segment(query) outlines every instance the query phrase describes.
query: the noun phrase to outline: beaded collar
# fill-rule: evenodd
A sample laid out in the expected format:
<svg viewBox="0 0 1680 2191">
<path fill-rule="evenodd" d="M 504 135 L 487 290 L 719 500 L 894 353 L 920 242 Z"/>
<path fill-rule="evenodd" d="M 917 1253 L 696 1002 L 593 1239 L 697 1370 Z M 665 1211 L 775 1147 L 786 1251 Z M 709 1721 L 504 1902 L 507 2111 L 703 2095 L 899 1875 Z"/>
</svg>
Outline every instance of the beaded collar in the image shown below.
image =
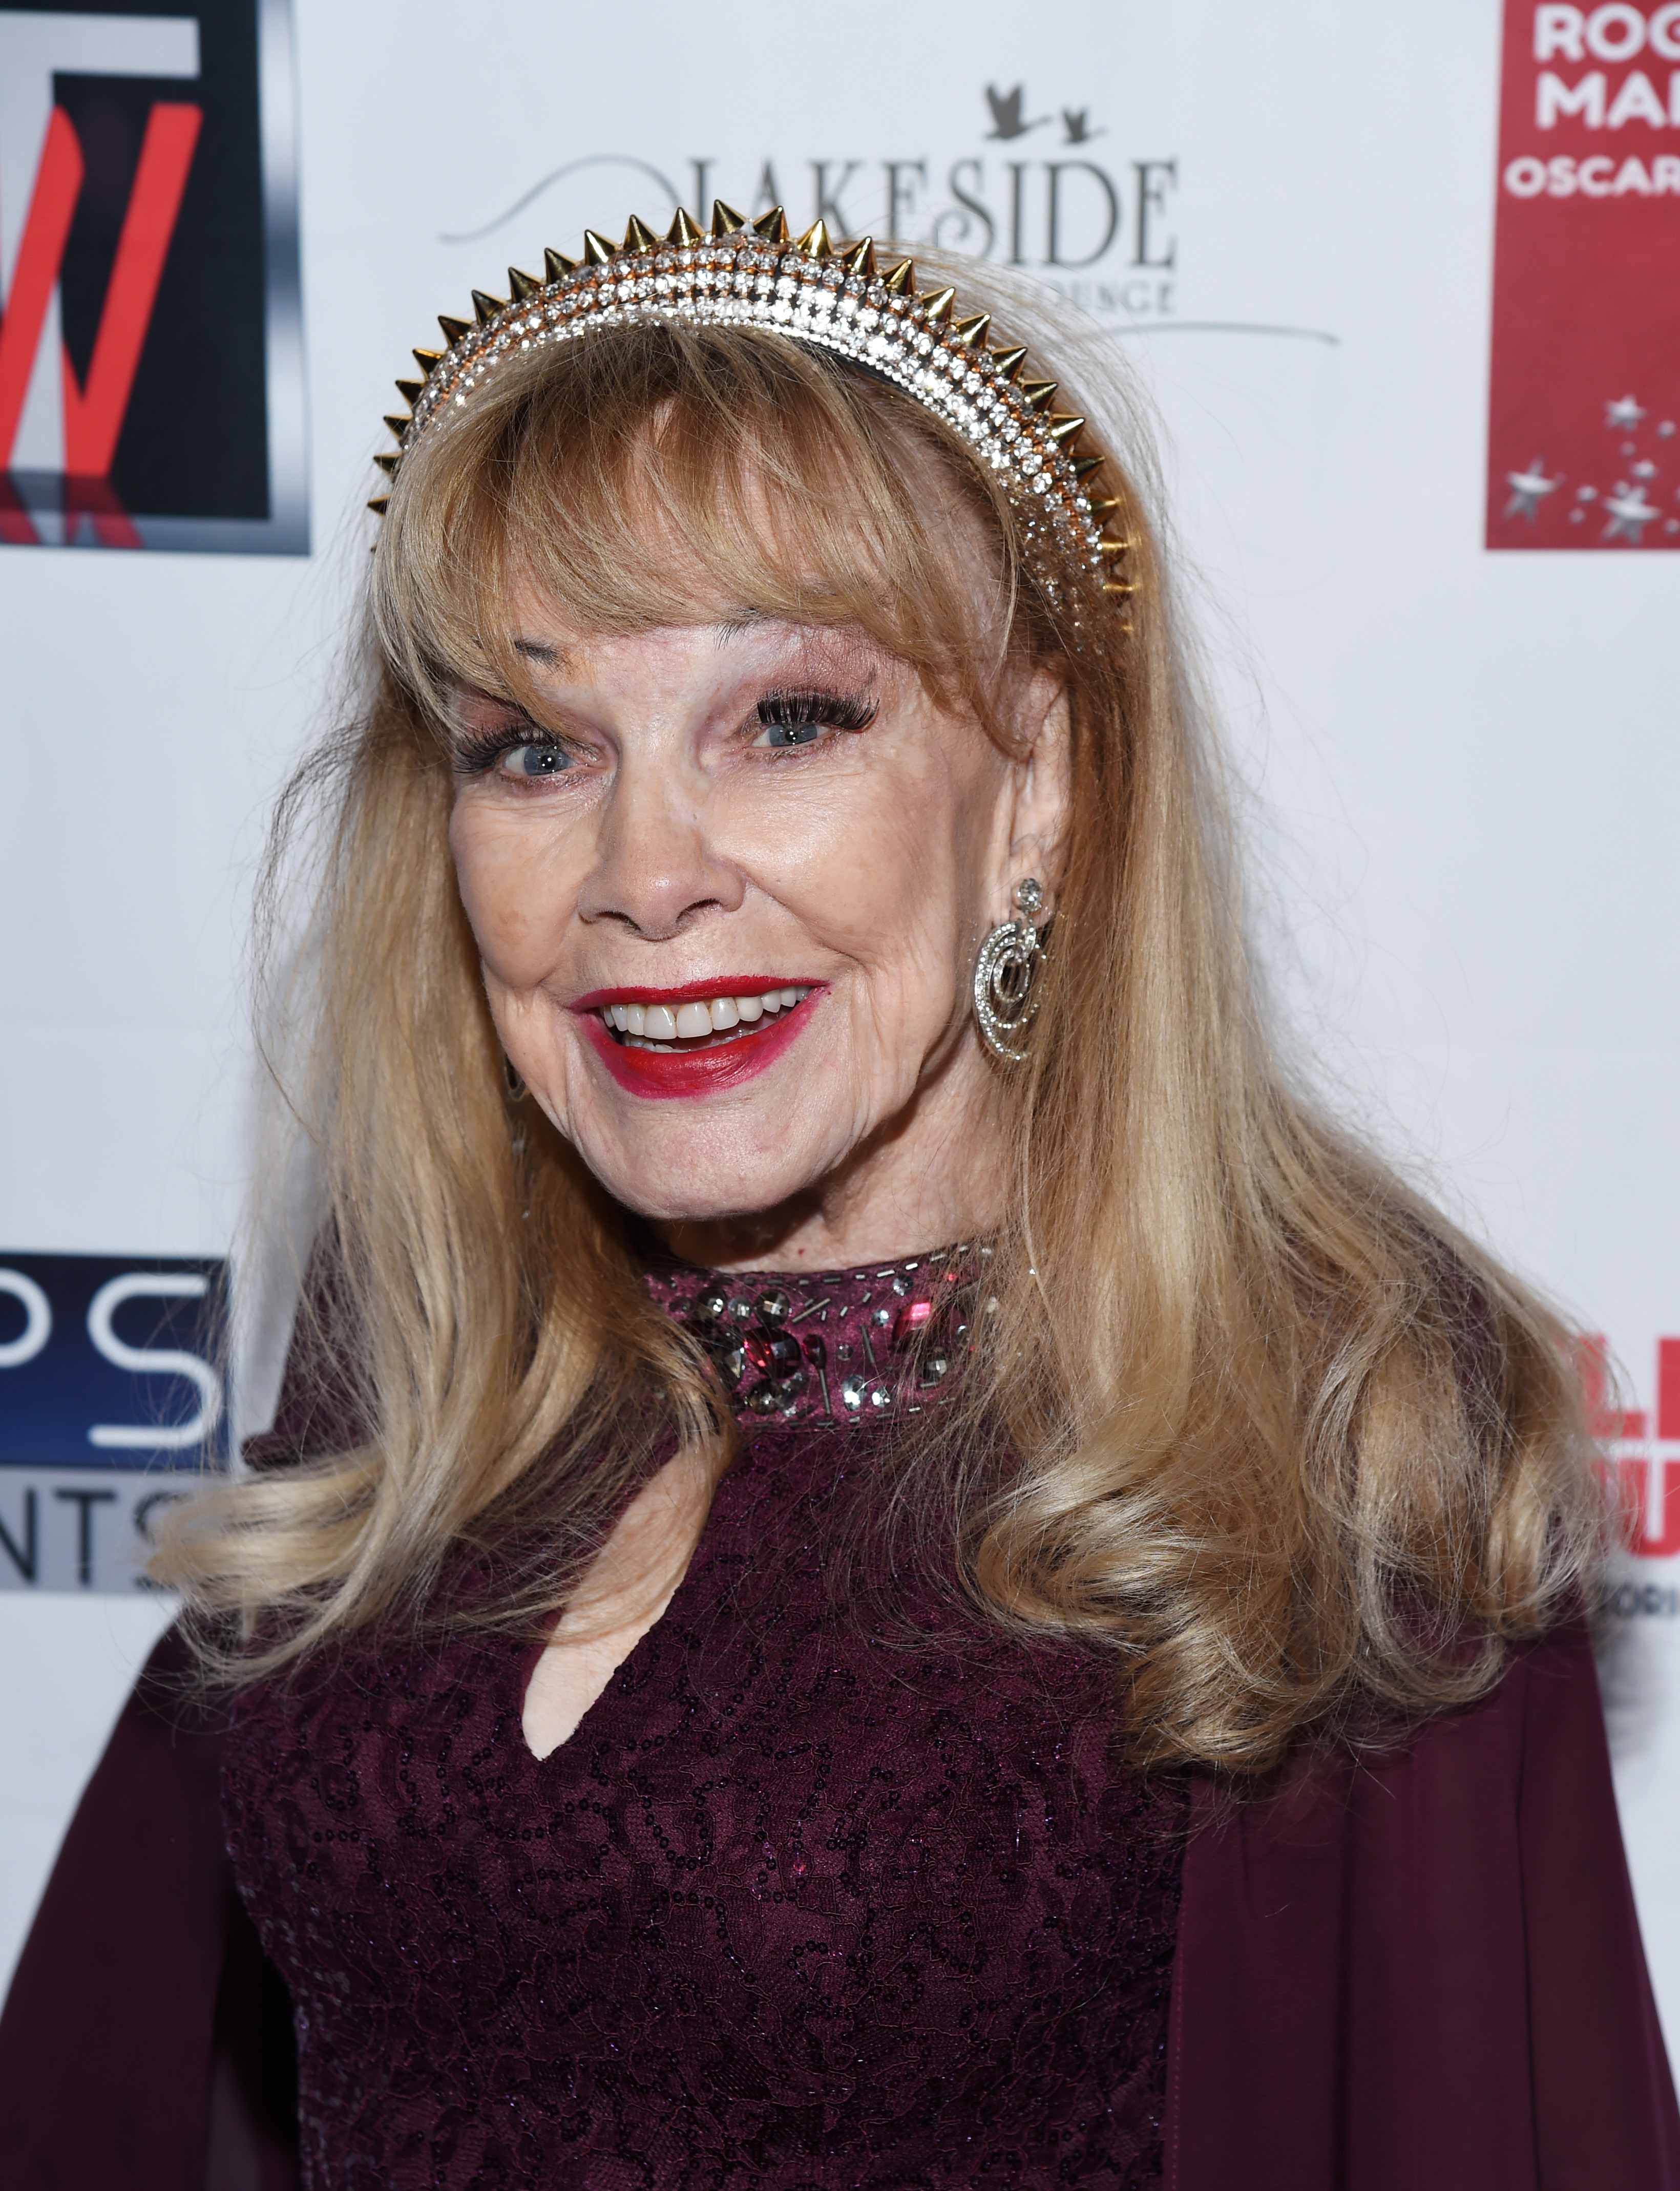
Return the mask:
<svg viewBox="0 0 1680 2191">
<path fill-rule="evenodd" d="M 768 1420 L 851 1426 L 916 1413 L 948 1394 L 975 1317 L 996 1305 L 984 1287 L 990 1247 L 963 1244 L 922 1256 L 844 1272 L 814 1273 L 717 1273 L 677 1264 L 650 1271 L 644 1279 L 653 1299 L 700 1341 L 730 1394 L 736 1419 L 744 1428 L 763 1427 Z"/>
</svg>

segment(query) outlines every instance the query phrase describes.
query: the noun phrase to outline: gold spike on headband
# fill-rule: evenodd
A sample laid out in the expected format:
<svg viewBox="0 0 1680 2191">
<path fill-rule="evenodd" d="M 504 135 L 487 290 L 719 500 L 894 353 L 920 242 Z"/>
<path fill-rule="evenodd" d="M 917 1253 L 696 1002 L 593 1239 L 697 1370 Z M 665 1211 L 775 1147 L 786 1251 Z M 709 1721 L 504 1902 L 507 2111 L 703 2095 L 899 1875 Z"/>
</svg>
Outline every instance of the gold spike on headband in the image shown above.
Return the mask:
<svg viewBox="0 0 1680 2191">
<path fill-rule="evenodd" d="M 1136 543 L 1108 532 L 1121 503 L 1089 492 L 1103 456 L 1076 454 L 1085 420 L 1051 410 L 1056 384 L 1026 376 L 1027 349 L 988 345 L 989 315 L 961 316 L 950 287 L 918 293 L 909 259 L 879 270 L 870 238 L 836 246 L 820 219 L 793 242 L 780 207 L 749 224 L 720 200 L 706 234 L 681 209 L 663 240 L 633 217 L 622 247 L 586 230 L 581 262 L 548 250 L 542 279 L 510 268 L 510 300 L 474 291 L 475 322 L 440 317 L 447 348 L 413 352 L 424 378 L 396 383 L 412 413 L 386 417 L 399 448 L 375 459 L 394 482 L 404 459 L 427 432 L 457 413 L 502 360 L 614 324 L 668 321 L 761 327 L 846 356 L 897 384 L 954 429 L 981 462 L 999 474 L 1021 521 L 1023 552 L 1051 607 L 1070 610 L 1076 632 L 1085 629 L 1075 593 L 1125 598 L 1136 589 L 1117 568 Z M 383 515 L 388 492 L 368 505 Z"/>
</svg>

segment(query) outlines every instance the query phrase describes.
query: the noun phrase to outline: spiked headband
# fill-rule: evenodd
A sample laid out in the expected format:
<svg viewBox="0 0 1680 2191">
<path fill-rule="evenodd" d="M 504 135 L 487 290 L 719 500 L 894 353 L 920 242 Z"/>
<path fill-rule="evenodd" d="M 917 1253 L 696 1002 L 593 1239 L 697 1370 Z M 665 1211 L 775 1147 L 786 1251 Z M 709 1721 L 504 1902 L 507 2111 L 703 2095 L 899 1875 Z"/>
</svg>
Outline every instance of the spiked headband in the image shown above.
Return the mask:
<svg viewBox="0 0 1680 2191">
<path fill-rule="evenodd" d="M 447 348 L 413 352 L 424 378 L 396 383 L 412 413 L 386 418 L 399 448 L 375 459 L 394 482 L 406 457 L 428 433 L 462 411 L 502 361 L 608 326 L 662 322 L 760 327 L 847 357 L 899 386 L 954 429 L 981 463 L 999 475 L 1019 520 L 1023 554 L 1046 598 L 1087 643 L 1114 628 L 1113 612 L 1136 588 L 1121 566 L 1136 543 L 1106 529 L 1121 518 L 1120 499 L 1092 493 L 1102 455 L 1078 453 L 1084 419 L 1051 409 L 1056 384 L 1029 377 L 1026 348 L 991 346 L 988 314 L 961 316 L 952 287 L 919 293 L 908 258 L 880 270 L 870 239 L 837 247 L 820 220 L 794 242 L 779 207 L 751 224 L 719 201 L 705 234 L 681 210 L 663 241 L 634 218 L 621 247 L 587 230 L 581 262 L 548 250 L 543 279 L 510 268 L 510 301 L 474 290 L 475 322 L 440 317 Z M 369 504 L 383 514 L 389 493 Z"/>
</svg>

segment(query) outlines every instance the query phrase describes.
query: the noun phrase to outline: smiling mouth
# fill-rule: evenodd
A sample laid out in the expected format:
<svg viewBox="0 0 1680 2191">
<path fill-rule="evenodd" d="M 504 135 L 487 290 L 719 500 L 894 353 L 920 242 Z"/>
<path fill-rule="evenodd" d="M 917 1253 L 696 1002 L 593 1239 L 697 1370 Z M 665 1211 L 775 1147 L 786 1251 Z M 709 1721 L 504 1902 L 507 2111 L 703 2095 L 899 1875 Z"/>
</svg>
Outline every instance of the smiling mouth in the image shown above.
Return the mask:
<svg viewBox="0 0 1680 2191">
<path fill-rule="evenodd" d="M 803 1003 L 813 984 L 791 984 L 740 993 L 669 1002 L 609 1002 L 596 1007 L 601 1022 L 619 1047 L 678 1055 L 692 1054 L 734 1044 L 785 1018 Z"/>
</svg>

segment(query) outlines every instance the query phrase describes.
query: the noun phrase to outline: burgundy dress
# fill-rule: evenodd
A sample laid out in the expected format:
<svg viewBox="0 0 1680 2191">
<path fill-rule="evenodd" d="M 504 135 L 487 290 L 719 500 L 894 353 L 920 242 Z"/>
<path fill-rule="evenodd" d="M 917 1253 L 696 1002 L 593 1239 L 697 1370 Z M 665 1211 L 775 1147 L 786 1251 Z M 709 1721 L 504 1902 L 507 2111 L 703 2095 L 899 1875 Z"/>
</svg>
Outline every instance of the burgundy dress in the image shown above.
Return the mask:
<svg viewBox="0 0 1680 2191">
<path fill-rule="evenodd" d="M 1115 1765 L 1100 1685 L 1076 1652 L 1023 1649 L 912 1592 L 943 1640 L 920 1650 L 834 1605 L 820 1569 L 830 1506 L 872 1463 L 883 1420 L 939 1400 L 945 1265 L 937 1260 L 831 1279 L 662 1282 L 737 1385 L 748 1437 L 676 1596 L 565 1744 L 538 1764 L 520 1728 L 531 1653 L 484 1636 L 407 1650 L 369 1640 L 239 1698 L 228 1721 L 142 1684 L 83 1801 L 0 2022 L 0 2182 L 46 2191 L 261 2191 L 347 2186 L 755 2191 L 1162 2183 L 1176 2191 L 1592 2191 L 1614 2182 L 1680 2191 L 1680 2131 L 1622 1860 L 1591 1655 L 1579 1623 L 1522 1652 L 1494 1695 L 1376 1761 L 1320 1762 L 1281 1801 L 1222 1808 L 1206 1783 L 1138 1782 Z M 283 1405 L 276 1443 L 303 1450 L 319 1405 L 305 1367 Z"/>
<path fill-rule="evenodd" d="M 834 1605 L 819 1551 L 896 1411 L 938 1403 L 937 1352 L 891 1349 L 931 1291 L 922 1262 L 809 1282 L 731 1281 L 711 1330 L 753 1437 L 720 1487 L 686 1579 L 568 1741 L 538 1763 L 521 1730 L 532 1648 L 481 1636 L 406 1651 L 373 1642 L 238 1699 L 224 1753 L 223 1808 L 239 1889 L 296 2004 L 305 2182 L 314 2190 L 554 2183 L 587 2191 L 1014 2185 L 1127 2191 L 1159 2182 L 1170 1971 L 1176 1943 L 1184 1787 L 1142 1785 L 1113 1761 L 1113 1716 L 1094 1666 L 1069 1650 L 1032 1652 L 946 1614 L 950 1642 L 909 1650 Z M 654 1281 L 686 1321 L 707 1280 Z M 806 1337 L 823 1341 L 822 1376 L 803 1352 Z"/>
</svg>

